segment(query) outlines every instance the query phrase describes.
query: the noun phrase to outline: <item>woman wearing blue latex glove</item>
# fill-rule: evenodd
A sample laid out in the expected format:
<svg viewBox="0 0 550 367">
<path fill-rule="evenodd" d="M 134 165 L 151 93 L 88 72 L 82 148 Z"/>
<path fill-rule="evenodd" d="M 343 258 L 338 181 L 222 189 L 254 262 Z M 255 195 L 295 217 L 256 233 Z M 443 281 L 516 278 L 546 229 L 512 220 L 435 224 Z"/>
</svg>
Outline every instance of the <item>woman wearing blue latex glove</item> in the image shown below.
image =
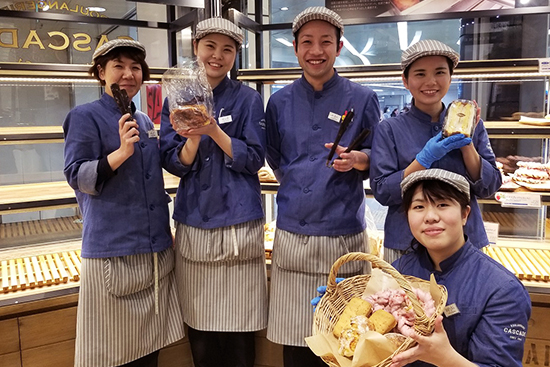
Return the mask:
<svg viewBox="0 0 550 367">
<path fill-rule="evenodd" d="M 438 134 L 429 140 L 421 151 L 416 156 L 416 161 L 426 168 L 430 168 L 433 163 L 439 160 L 453 150 L 469 145 L 471 143 L 472 139 L 462 134 L 457 134 L 444 138 L 441 131 Z"/>
<path fill-rule="evenodd" d="M 442 126 L 447 108 L 442 102 L 451 84 L 451 75 L 459 60 L 459 55 L 453 49 L 438 41 L 424 40 L 413 45 L 403 52 L 401 65 L 403 70 L 402 79 L 405 87 L 409 90 L 413 97 L 410 110 L 381 122 L 374 134 L 371 155 L 371 168 L 370 175 L 371 185 L 375 198 L 383 205 L 388 206 L 388 213 L 386 217 L 384 241 L 384 259 L 390 263 L 401 256 L 409 247 L 413 237 L 408 226 L 405 213 L 401 207 L 400 181 L 412 173 L 429 168 L 441 168 L 458 173 L 468 178 L 471 185 L 471 212 L 464 231 L 476 246 L 483 247 L 489 243 L 483 224 L 477 199 L 491 196 L 500 186 L 502 181 L 483 122 L 479 118 L 472 138 L 467 138 L 460 134 L 441 139 Z"/>
</svg>

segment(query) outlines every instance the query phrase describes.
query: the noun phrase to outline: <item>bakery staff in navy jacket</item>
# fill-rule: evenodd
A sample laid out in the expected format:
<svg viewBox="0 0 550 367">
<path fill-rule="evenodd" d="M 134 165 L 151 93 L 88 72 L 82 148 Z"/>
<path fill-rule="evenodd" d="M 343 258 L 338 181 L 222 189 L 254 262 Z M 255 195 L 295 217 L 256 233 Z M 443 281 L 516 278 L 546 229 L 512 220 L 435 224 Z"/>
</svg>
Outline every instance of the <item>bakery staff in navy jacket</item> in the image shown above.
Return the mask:
<svg viewBox="0 0 550 367">
<path fill-rule="evenodd" d="M 448 293 L 447 306 L 443 316 L 437 317 L 434 334 L 429 336 L 411 335 L 418 345 L 393 357 L 391 367 L 418 366 L 459 367 L 463 366 L 496 367 L 521 367 L 528 321 L 531 313 L 530 295 L 516 276 L 481 251 L 464 234 L 463 228 L 470 212 L 470 184 L 464 177 L 458 174 L 440 169 L 429 169 L 414 172 L 402 181 L 403 204 L 414 239 L 413 244 L 414 252 L 404 255 L 392 264 L 400 273 L 428 280 L 433 273 L 437 283 L 446 286 Z"/>
<path fill-rule="evenodd" d="M 344 29 L 340 15 L 324 7 L 312 7 L 303 11 L 294 19 L 293 26 L 295 52 L 303 71 L 302 77 L 271 96 L 266 111 L 268 151 L 266 157 L 280 184 L 277 196 L 278 211 L 272 262 L 269 322 L 267 339 L 283 345 L 284 367 L 324 365 L 307 347 L 304 338 L 312 334 L 312 318 L 310 301 L 315 295 L 315 288 L 326 283 L 327 276 L 334 261 L 347 252 L 367 251 L 363 180 L 368 177 L 372 133 L 380 119 L 380 110 L 377 96 L 372 90 L 339 76 L 333 66 L 344 44 L 340 39 Z M 336 159 L 332 168 L 326 166 L 327 156 L 339 129 L 342 113 L 354 109 L 354 118 L 344 134 L 336 151 Z M 355 150 L 345 154 L 346 147 L 366 128 L 371 130 L 370 136 Z M 363 272 L 362 264 L 356 263 L 341 271 L 349 275 Z"/>
<path fill-rule="evenodd" d="M 183 337 L 182 319 L 177 301 L 175 281 L 173 243 L 169 225 L 168 196 L 165 192 L 158 145 L 158 136 L 150 119 L 132 105 L 132 120 L 129 113 L 122 115 L 110 87 L 114 82 L 132 98 L 138 93 L 143 82 L 149 78 L 149 69 L 145 61 L 145 49 L 140 42 L 117 38 L 95 49 L 90 73 L 105 87 L 105 92 L 99 100 L 76 107 L 68 113 L 63 125 L 65 140 L 65 175 L 70 186 L 74 189 L 83 218 L 81 275 L 77 319 L 75 367 L 117 366 L 156 366 L 159 349 Z"/>
<path fill-rule="evenodd" d="M 402 52 L 401 62 L 403 83 L 413 96 L 410 110 L 381 122 L 373 138 L 371 167 L 370 172 L 372 191 L 377 201 L 389 209 L 385 220 L 384 241 L 384 259 L 391 263 L 405 253 L 413 237 L 410 231 L 402 205 L 400 182 L 412 172 L 429 168 L 440 168 L 458 173 L 466 177 L 471 183 L 471 212 L 464 231 L 478 248 L 488 245 L 489 241 L 483 225 L 483 221 L 477 198 L 484 198 L 493 195 L 502 183 L 501 175 L 496 166 L 496 160 L 483 121 L 478 121 L 472 138 L 458 133 L 442 140 L 441 132 L 447 108 L 442 102 L 451 84 L 451 76 L 459 61 L 459 54 L 448 46 L 436 40 L 421 40 Z"/>
<path fill-rule="evenodd" d="M 171 126 L 167 102 L 163 107 L 160 144 L 164 168 L 181 178 L 176 197 L 173 217 L 176 222 L 176 272 L 185 323 L 189 326 L 188 333 L 195 367 L 243 366 L 250 367 L 254 365 L 255 351 L 254 332 L 267 327 L 267 290 L 264 243 L 264 216 L 258 172 L 265 162 L 265 116 L 261 97 L 255 90 L 227 77 L 243 41 L 242 31 L 233 23 L 223 18 L 211 18 L 198 23 L 193 43 L 195 53 L 205 66 L 208 81 L 213 90 L 214 104 L 214 123 L 178 134 Z"/>
</svg>

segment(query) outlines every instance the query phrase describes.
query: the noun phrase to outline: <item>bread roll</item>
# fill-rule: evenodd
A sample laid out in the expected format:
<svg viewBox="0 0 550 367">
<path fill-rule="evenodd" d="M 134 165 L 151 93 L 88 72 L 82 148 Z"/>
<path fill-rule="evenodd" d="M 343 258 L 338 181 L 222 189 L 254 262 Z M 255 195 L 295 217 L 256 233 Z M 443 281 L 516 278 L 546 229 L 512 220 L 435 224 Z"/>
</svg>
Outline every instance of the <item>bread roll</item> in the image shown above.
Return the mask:
<svg viewBox="0 0 550 367">
<path fill-rule="evenodd" d="M 373 325 L 375 331 L 381 334 L 385 334 L 391 331 L 397 324 L 395 317 L 390 313 L 382 309 L 379 309 L 372 314 L 369 318 Z"/>
<path fill-rule="evenodd" d="M 370 330 L 374 330 L 373 326 L 371 322 L 366 316 L 362 315 L 358 315 L 351 318 L 350 323 L 350 328 L 345 329 L 343 330 L 339 339 L 340 344 L 339 353 L 344 356 L 349 357 L 353 357 L 359 337 L 363 334 Z"/>
<path fill-rule="evenodd" d="M 354 296 L 346 306 L 344 310 L 334 328 L 333 331 L 334 336 L 338 338 L 341 336 L 343 330 L 351 328 L 351 319 L 356 316 L 361 315 L 368 317 L 371 311 L 372 307 L 370 303 L 362 299 Z"/>
</svg>

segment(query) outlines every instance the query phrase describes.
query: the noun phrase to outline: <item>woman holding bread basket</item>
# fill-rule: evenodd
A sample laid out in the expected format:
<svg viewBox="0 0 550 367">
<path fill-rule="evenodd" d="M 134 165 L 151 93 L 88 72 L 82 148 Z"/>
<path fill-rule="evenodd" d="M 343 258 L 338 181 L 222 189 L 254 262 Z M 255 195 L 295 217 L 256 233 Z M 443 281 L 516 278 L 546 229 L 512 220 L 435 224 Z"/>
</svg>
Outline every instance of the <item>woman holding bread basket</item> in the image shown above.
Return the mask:
<svg viewBox="0 0 550 367">
<path fill-rule="evenodd" d="M 82 257 L 75 346 L 75 367 L 121 366 L 156 367 L 160 349 L 184 337 L 175 284 L 173 242 L 169 224 L 168 195 L 165 191 L 158 145 L 158 135 L 151 120 L 144 113 L 137 111 L 131 100 L 139 91 L 143 82 L 149 78 L 149 69 L 145 61 L 145 48 L 140 42 L 126 39 L 114 39 L 98 47 L 94 53 L 90 72 L 106 89 L 100 100 L 78 106 L 69 112 L 63 124 L 65 143 L 64 151 L 65 163 L 64 173 L 70 186 L 74 189 L 83 218 Z"/>
<path fill-rule="evenodd" d="M 181 179 L 176 197 L 173 217 L 176 222 L 176 272 L 184 322 L 189 326 L 188 334 L 195 367 L 212 366 L 253 366 L 255 357 L 254 332 L 267 327 L 267 291 L 264 240 L 264 220 L 258 171 L 263 166 L 265 157 L 265 125 L 263 104 L 260 95 L 252 89 L 227 77 L 243 41 L 242 31 L 230 21 L 220 18 L 211 18 L 198 23 L 193 43 L 196 56 L 204 66 L 207 79 L 213 93 L 214 113 L 202 126 L 181 128 L 178 121 L 170 117 L 169 99 L 163 106 L 160 144 L 164 168 Z"/>
<path fill-rule="evenodd" d="M 422 336 L 412 331 L 409 336 L 416 341 L 417 345 L 392 357 L 391 367 L 416 366 L 460 367 L 464 366 L 521 367 L 527 326 L 531 311 L 530 297 L 522 283 L 511 272 L 482 252 L 477 247 L 464 233 L 463 228 L 470 212 L 470 184 L 464 177 L 455 173 L 439 169 L 430 169 L 415 172 L 405 178 L 401 184 L 403 204 L 414 239 L 412 244 L 414 251 L 402 257 L 392 264 L 400 273 L 428 280 L 433 273 L 437 282 L 447 288 L 448 298 L 444 314 L 436 319 L 434 334 Z"/>
<path fill-rule="evenodd" d="M 482 221 L 480 209 L 477 203 L 477 198 L 490 197 L 501 185 L 502 181 L 483 121 L 476 116 L 475 106 L 470 102 L 473 129 L 458 129 L 457 133 L 444 138 L 442 130 L 447 111 L 452 109 L 442 103 L 450 86 L 452 73 L 459 61 L 459 54 L 447 45 L 435 40 L 423 40 L 412 45 L 402 53 L 401 61 L 403 85 L 409 90 L 413 97 L 410 110 L 395 117 L 382 121 L 375 133 L 373 140 L 371 169 L 370 173 L 372 190 L 377 201 L 388 207 L 388 213 L 385 220 L 384 257 L 387 262 L 391 263 L 406 251 L 413 237 L 408 227 L 405 214 L 401 206 L 402 202 L 399 185 L 401 180 L 413 172 L 430 168 L 441 168 L 461 174 L 469 180 L 472 192 L 470 204 L 471 211 L 465 230 L 474 245 L 480 248 L 485 246 L 489 243 Z M 452 119 L 465 114 L 460 113 L 448 116 Z"/>
</svg>

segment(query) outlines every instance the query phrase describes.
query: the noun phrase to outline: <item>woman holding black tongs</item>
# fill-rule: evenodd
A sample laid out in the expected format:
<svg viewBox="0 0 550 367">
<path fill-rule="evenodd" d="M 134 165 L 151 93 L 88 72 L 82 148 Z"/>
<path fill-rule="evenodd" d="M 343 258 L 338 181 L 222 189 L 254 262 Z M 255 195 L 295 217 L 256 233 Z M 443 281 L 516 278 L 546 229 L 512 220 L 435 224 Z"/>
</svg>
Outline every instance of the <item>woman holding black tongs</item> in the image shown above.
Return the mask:
<svg viewBox="0 0 550 367">
<path fill-rule="evenodd" d="M 177 300 L 174 275 L 173 241 L 169 225 L 168 196 L 165 191 L 159 153 L 158 138 L 152 122 L 144 113 L 137 111 L 131 100 L 139 91 L 144 80 L 149 80 L 149 68 L 145 61 L 145 49 L 141 43 L 131 40 L 116 39 L 103 44 L 94 53 L 92 66 L 89 71 L 105 88 L 105 92 L 99 100 L 76 107 L 68 113 L 63 125 L 65 137 L 65 175 L 69 184 L 75 191 L 83 219 L 81 279 L 77 317 L 77 330 L 75 352 L 75 367 L 114 366 L 157 366 L 158 350 L 184 337 L 182 319 Z"/>
</svg>

